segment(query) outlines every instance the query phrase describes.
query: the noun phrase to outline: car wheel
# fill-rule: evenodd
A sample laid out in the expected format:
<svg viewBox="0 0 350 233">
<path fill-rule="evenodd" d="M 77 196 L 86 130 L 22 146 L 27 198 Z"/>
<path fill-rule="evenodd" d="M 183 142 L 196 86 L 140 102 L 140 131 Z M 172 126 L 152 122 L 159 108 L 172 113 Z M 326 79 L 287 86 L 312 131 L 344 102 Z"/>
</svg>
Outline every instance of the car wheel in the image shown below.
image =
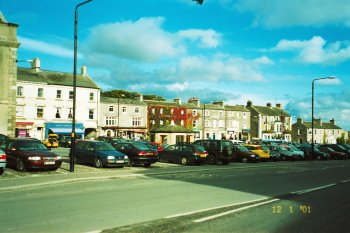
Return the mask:
<svg viewBox="0 0 350 233">
<path fill-rule="evenodd" d="M 103 164 L 101 158 L 97 158 L 96 157 L 95 162 L 94 164 L 96 168 L 102 168 L 103 166 Z"/>
<path fill-rule="evenodd" d="M 21 172 L 25 172 L 26 170 L 25 164 L 24 163 L 22 159 L 18 159 L 16 163 L 16 169 Z"/>
<path fill-rule="evenodd" d="M 181 160 L 181 164 L 183 165 L 187 165 L 189 163 L 186 157 L 182 157 Z"/>
<path fill-rule="evenodd" d="M 216 157 L 216 156 L 211 154 L 208 156 L 208 160 L 209 164 L 213 165 L 217 164 Z"/>
<path fill-rule="evenodd" d="M 145 163 L 144 162 L 143 167 L 147 168 L 151 166 L 151 163 Z"/>
<path fill-rule="evenodd" d="M 0 174 L 1 176 L 4 172 L 4 168 L 0 168 Z"/>
<path fill-rule="evenodd" d="M 249 160 L 245 157 L 243 157 L 242 160 L 243 163 L 247 163 L 248 161 Z"/>
</svg>

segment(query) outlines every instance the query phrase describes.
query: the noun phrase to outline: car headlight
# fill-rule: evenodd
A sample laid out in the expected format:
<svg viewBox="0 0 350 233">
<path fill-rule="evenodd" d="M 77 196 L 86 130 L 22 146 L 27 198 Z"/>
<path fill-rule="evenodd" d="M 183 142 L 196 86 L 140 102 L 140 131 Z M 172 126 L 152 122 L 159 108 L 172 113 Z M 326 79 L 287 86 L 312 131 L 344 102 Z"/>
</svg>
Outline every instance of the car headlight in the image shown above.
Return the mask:
<svg viewBox="0 0 350 233">
<path fill-rule="evenodd" d="M 109 156 L 108 155 L 107 159 L 111 160 L 116 158 L 113 156 Z"/>
<path fill-rule="evenodd" d="M 57 160 L 61 160 L 63 158 L 61 156 L 57 156 L 56 159 Z"/>
<path fill-rule="evenodd" d="M 124 159 L 127 160 L 128 158 L 127 154 L 126 156 L 125 154 Z"/>
<path fill-rule="evenodd" d="M 28 160 L 34 161 L 38 161 L 42 159 L 41 158 L 40 156 L 31 156 L 33 157 L 28 157 Z"/>
<path fill-rule="evenodd" d="M 255 158 L 255 155 L 252 154 L 251 157 L 254 158 Z"/>
</svg>

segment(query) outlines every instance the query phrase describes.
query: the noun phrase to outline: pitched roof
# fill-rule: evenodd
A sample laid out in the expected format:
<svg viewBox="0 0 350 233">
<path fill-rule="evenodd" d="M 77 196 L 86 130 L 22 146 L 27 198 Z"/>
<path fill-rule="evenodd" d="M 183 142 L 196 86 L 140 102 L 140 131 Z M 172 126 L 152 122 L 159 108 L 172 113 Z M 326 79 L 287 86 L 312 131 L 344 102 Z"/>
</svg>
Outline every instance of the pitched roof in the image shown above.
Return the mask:
<svg viewBox="0 0 350 233">
<path fill-rule="evenodd" d="M 175 102 L 162 101 L 150 100 L 144 100 L 144 102 L 148 104 L 150 106 L 160 106 L 175 107 L 182 107 L 181 105 Z"/>
<path fill-rule="evenodd" d="M 73 74 L 69 73 L 60 72 L 52 71 L 48 71 L 44 70 L 36 71 L 34 69 L 28 68 L 24 68 L 18 67 L 17 70 L 17 80 L 19 81 L 23 81 L 40 83 L 44 83 L 50 85 L 56 85 L 73 86 Z M 89 88 L 100 89 L 94 81 L 87 75 L 78 75 L 77 73 L 77 87 L 82 87 Z"/>
<path fill-rule="evenodd" d="M 322 125 L 318 124 L 315 120 L 314 122 L 314 128 L 317 129 L 342 129 L 342 128 L 336 125 L 334 125 L 330 123 L 322 123 Z M 306 127 L 311 129 L 312 127 L 312 122 L 303 122 L 302 124 Z"/>
<path fill-rule="evenodd" d="M 256 110 L 259 113 L 263 115 L 270 116 L 280 116 L 282 115 L 287 117 L 291 117 L 291 115 L 287 112 L 280 108 L 275 107 L 261 106 L 252 106 L 252 108 Z"/>
<path fill-rule="evenodd" d="M 249 110 L 242 105 L 226 105 L 225 108 L 226 110 L 233 111 L 249 112 Z"/>
<path fill-rule="evenodd" d="M 141 105 L 147 105 L 147 104 L 137 99 L 121 98 L 118 100 L 118 98 L 107 97 L 101 96 L 100 100 L 102 104 L 103 103 L 111 103 L 115 104 L 119 102 L 119 104 L 124 104 Z"/>
</svg>

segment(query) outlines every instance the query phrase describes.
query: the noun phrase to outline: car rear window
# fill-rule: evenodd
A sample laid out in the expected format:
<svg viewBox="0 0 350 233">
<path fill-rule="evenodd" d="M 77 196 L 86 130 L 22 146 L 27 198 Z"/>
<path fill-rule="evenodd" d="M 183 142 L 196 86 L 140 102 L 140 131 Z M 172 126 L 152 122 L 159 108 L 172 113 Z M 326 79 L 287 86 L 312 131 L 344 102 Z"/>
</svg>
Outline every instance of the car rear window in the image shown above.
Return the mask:
<svg viewBox="0 0 350 233">
<path fill-rule="evenodd" d="M 96 142 L 95 149 L 97 151 L 106 151 L 115 150 L 114 147 L 113 147 L 109 144 L 105 142 L 98 142 L 97 144 Z"/>
<path fill-rule="evenodd" d="M 134 143 L 136 144 L 132 144 L 138 149 L 145 150 L 149 150 L 150 149 L 146 144 L 140 143 Z"/>
</svg>

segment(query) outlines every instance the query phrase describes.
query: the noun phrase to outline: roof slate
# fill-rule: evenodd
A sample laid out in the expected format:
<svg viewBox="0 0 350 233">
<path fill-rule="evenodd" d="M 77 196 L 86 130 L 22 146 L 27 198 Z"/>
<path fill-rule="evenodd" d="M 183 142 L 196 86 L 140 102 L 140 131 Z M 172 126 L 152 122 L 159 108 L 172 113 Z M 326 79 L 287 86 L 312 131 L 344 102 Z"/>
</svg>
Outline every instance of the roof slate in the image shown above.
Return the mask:
<svg viewBox="0 0 350 233">
<path fill-rule="evenodd" d="M 117 104 L 118 102 L 119 101 L 119 104 L 125 104 L 140 105 L 144 105 L 146 106 L 147 104 L 137 99 L 121 98 L 118 100 L 118 98 L 107 97 L 101 96 L 101 100 L 100 98 L 101 103 L 104 103 Z"/>
<path fill-rule="evenodd" d="M 291 115 L 287 112 L 280 108 L 275 107 L 261 106 L 253 106 L 252 108 L 256 109 L 255 110 L 263 115 L 270 116 L 280 116 L 282 115 L 287 117 L 291 117 Z"/>
<path fill-rule="evenodd" d="M 24 68 L 18 67 L 17 70 L 17 79 L 20 81 L 43 83 L 50 85 L 56 85 L 73 86 L 73 74 L 69 73 L 60 72 L 52 71 L 48 71 L 44 70 L 36 71 L 34 69 L 28 68 Z M 78 75 L 77 73 L 77 87 L 83 87 L 87 88 L 100 89 L 94 81 L 87 75 Z"/>
</svg>

